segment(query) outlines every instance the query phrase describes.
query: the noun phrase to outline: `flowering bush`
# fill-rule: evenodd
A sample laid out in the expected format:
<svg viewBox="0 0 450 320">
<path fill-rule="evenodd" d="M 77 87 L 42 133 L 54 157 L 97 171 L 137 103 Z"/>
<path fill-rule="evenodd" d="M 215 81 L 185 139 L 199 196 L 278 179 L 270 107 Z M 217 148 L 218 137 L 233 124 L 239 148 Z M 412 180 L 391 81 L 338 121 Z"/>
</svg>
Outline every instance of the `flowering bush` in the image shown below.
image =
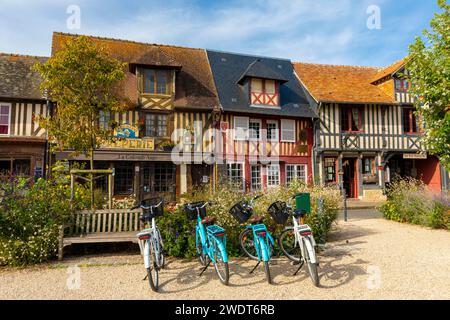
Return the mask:
<svg viewBox="0 0 450 320">
<path fill-rule="evenodd" d="M 61 173 L 56 166 L 53 180 L 38 179 L 34 184 L 29 178 L 19 178 L 0 182 L 0 265 L 22 265 L 42 262 L 53 256 L 57 249 L 58 226 L 66 222 L 72 211 L 86 208 L 90 204 L 88 191 L 81 185 L 76 186 L 72 209 L 70 205 L 70 186 L 68 177 Z"/>
<path fill-rule="evenodd" d="M 388 201 L 379 208 L 385 218 L 396 221 L 422 225 L 434 228 L 450 229 L 450 196 L 442 194 L 437 194 L 431 191 L 423 182 L 411 178 L 409 179 L 399 179 L 393 182 L 388 192 Z"/>
<path fill-rule="evenodd" d="M 168 212 L 158 221 L 165 243 L 165 247 L 169 254 L 180 257 L 190 257 L 195 256 L 195 221 L 189 221 L 182 209 L 182 203 L 211 200 L 214 204 L 208 208 L 208 215 L 216 218 L 217 224 L 225 229 L 227 233 L 227 250 L 230 256 L 237 256 L 241 254 L 239 243 L 239 235 L 243 228 L 228 211 L 237 202 L 244 199 L 248 199 L 255 195 L 246 195 L 232 187 L 224 185 L 214 192 L 207 189 L 199 189 L 183 197 L 182 201 L 173 212 Z M 326 236 L 336 218 L 340 203 L 342 199 L 338 190 L 328 187 L 309 187 L 300 182 L 294 182 L 288 187 L 272 188 L 264 192 L 264 197 L 256 200 L 254 213 L 265 217 L 265 223 L 272 234 L 276 237 L 284 227 L 276 224 L 267 212 L 268 207 L 275 201 L 287 201 L 293 195 L 299 192 L 311 192 L 312 213 L 307 216 L 306 221 L 312 228 L 318 243 L 326 241 Z M 318 199 L 323 198 L 323 207 L 319 213 Z"/>
</svg>

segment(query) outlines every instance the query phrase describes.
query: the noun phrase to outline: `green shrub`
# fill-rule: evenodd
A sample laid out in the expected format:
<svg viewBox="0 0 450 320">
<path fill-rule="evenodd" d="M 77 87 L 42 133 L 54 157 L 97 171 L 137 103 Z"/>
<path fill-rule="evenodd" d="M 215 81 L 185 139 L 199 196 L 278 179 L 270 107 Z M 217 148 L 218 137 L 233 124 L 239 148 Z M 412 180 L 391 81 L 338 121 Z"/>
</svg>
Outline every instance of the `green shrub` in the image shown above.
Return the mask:
<svg viewBox="0 0 450 320">
<path fill-rule="evenodd" d="M 399 179 L 393 182 L 388 192 L 388 201 L 379 208 L 385 218 L 395 221 L 427 226 L 433 228 L 449 229 L 450 196 L 433 193 L 423 182 L 411 178 L 407 179 Z"/>
<path fill-rule="evenodd" d="M 265 223 L 272 234 L 276 237 L 285 226 L 276 225 L 267 211 L 268 207 L 276 200 L 287 201 L 289 197 L 299 192 L 311 192 L 312 212 L 305 221 L 312 227 L 317 243 L 325 242 L 328 233 L 337 217 L 339 205 L 342 200 L 338 190 L 326 187 L 309 187 L 299 182 L 293 184 L 288 188 L 284 187 L 272 188 L 264 192 L 264 196 L 255 202 L 255 214 L 265 216 Z M 242 254 L 239 245 L 239 235 L 244 227 L 237 222 L 234 217 L 229 214 L 229 210 L 238 200 L 247 199 L 255 195 L 245 195 L 231 186 L 224 185 L 214 192 L 202 188 L 183 196 L 182 203 L 210 200 L 215 203 L 208 208 L 208 215 L 216 218 L 216 223 L 227 231 L 227 251 L 230 256 L 238 256 Z M 188 220 L 180 204 L 175 208 L 168 211 L 158 222 L 164 241 L 166 251 L 172 256 L 181 257 L 195 257 L 195 221 Z M 317 201 L 320 196 L 324 201 L 323 210 L 319 214 Z M 287 225 L 292 224 L 289 219 Z"/>
</svg>

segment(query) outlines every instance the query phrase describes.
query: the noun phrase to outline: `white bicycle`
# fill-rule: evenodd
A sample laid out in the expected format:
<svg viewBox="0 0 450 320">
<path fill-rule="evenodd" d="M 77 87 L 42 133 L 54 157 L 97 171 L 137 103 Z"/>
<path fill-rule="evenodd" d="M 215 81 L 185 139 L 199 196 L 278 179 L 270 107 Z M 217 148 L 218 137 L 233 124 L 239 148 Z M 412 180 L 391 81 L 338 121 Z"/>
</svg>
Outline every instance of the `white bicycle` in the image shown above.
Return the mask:
<svg viewBox="0 0 450 320">
<path fill-rule="evenodd" d="M 144 280 L 148 278 L 150 287 L 153 291 L 157 292 L 159 288 L 159 270 L 164 267 L 165 259 L 163 248 L 163 243 L 160 232 L 156 224 L 155 218 L 163 215 L 163 200 L 156 205 L 146 206 L 141 204 L 140 208 L 142 208 L 144 212 L 140 219 L 145 223 L 151 223 L 151 227 L 140 232 L 137 235 L 141 252 L 144 258 L 144 264 L 147 271 L 147 274 Z"/>
<path fill-rule="evenodd" d="M 289 217 L 292 216 L 293 225 L 285 228 L 280 235 L 278 239 L 278 243 L 281 250 L 285 256 L 299 266 L 294 275 L 298 273 L 304 264 L 306 262 L 311 280 L 316 287 L 319 287 L 318 264 L 315 249 L 316 245 L 311 228 L 306 224 L 304 222 L 307 211 L 300 209 L 295 209 L 290 205 L 286 204 L 286 202 L 277 201 L 269 207 L 269 213 L 274 219 L 276 223 L 284 225 Z M 293 196 L 291 200 L 295 199 L 297 196 Z"/>
</svg>

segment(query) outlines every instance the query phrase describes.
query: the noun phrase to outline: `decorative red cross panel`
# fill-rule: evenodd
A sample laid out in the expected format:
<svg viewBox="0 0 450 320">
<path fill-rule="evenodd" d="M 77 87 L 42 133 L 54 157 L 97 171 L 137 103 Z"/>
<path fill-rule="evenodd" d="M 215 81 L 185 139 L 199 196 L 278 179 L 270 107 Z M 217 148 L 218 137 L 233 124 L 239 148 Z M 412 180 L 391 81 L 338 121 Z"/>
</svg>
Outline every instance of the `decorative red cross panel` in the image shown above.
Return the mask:
<svg viewBox="0 0 450 320">
<path fill-rule="evenodd" d="M 278 94 L 257 93 L 253 92 L 252 91 L 251 98 L 252 96 L 251 103 L 254 104 L 268 105 L 277 106 L 278 104 Z"/>
</svg>

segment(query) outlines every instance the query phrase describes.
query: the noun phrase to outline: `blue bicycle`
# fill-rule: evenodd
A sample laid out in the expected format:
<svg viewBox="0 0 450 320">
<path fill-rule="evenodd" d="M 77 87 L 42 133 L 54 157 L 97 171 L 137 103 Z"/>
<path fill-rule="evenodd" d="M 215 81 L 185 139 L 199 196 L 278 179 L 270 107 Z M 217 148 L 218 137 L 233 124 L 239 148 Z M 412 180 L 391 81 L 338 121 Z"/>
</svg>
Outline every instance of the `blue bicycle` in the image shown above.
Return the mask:
<svg viewBox="0 0 450 320">
<path fill-rule="evenodd" d="M 196 247 L 198 256 L 203 268 L 199 276 L 201 276 L 212 262 L 213 263 L 217 274 L 220 280 L 223 284 L 228 285 L 229 281 L 229 273 L 228 256 L 226 250 L 226 234 L 224 229 L 214 224 L 215 222 L 215 217 L 206 217 L 206 206 L 212 204 L 209 202 L 195 202 L 197 203 L 185 204 L 184 209 L 190 220 L 197 220 L 196 231 Z"/>
<path fill-rule="evenodd" d="M 263 196 L 259 195 L 253 198 L 249 201 L 241 201 L 235 204 L 229 211 L 232 216 L 241 223 L 249 223 L 241 233 L 239 237 L 240 245 L 246 255 L 250 258 L 259 262 L 255 266 L 250 272 L 252 274 L 262 261 L 264 262 L 264 269 L 268 283 L 272 283 L 269 266 L 269 262 L 273 253 L 274 244 L 274 240 L 268 231 L 266 226 L 263 222 L 265 217 L 259 216 L 252 216 L 253 212 L 254 201 Z"/>
</svg>

